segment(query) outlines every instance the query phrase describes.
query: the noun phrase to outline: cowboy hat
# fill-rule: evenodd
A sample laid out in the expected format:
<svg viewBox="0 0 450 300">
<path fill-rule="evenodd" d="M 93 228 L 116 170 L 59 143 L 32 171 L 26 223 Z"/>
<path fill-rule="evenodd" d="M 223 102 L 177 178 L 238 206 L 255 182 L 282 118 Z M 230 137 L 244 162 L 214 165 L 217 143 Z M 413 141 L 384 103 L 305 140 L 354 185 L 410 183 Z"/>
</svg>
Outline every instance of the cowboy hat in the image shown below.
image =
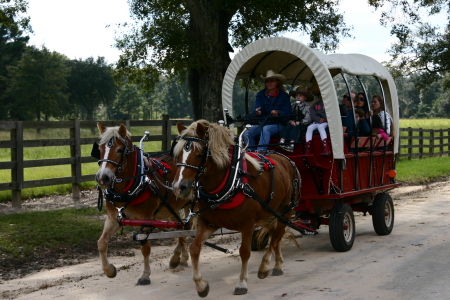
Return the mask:
<svg viewBox="0 0 450 300">
<path fill-rule="evenodd" d="M 265 78 L 262 74 L 261 77 L 263 80 L 271 78 L 274 78 L 278 80 L 283 83 L 286 81 L 286 77 L 285 76 L 281 74 L 277 74 L 273 71 L 272 70 L 268 70 Z"/>
<path fill-rule="evenodd" d="M 306 101 L 310 102 L 314 100 L 314 95 L 309 92 L 308 91 L 306 87 L 300 86 L 295 89 L 296 90 L 290 91 L 289 95 L 295 97 L 296 94 L 301 94 L 307 97 L 307 99 Z"/>
</svg>

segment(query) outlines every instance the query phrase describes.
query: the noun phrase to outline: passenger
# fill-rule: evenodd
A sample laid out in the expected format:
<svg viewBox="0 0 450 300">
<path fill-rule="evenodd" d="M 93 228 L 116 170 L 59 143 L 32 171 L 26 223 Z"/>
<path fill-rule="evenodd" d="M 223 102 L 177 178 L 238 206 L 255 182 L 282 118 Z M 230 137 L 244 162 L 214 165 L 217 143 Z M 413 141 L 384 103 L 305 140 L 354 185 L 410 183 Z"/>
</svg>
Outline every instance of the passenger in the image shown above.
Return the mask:
<svg viewBox="0 0 450 300">
<path fill-rule="evenodd" d="M 359 109 L 364 111 L 365 118 L 369 118 L 370 117 L 369 112 L 369 108 L 367 102 L 367 100 L 364 93 L 358 93 L 356 96 L 354 104 L 355 109 Z"/>
<path fill-rule="evenodd" d="M 303 136 L 306 131 L 308 126 L 311 122 L 310 112 L 309 110 L 310 106 L 308 102 L 312 102 L 314 100 L 314 96 L 308 92 L 306 87 L 297 87 L 297 89 L 288 93 L 295 98 L 296 102 L 292 106 L 292 113 L 297 114 L 297 117 L 293 118 L 294 119 L 288 121 L 288 125 L 281 131 L 280 143 L 285 143 L 286 139 L 290 141 L 290 145 L 280 145 L 282 149 L 289 152 L 293 152 L 294 148 L 294 142 L 296 142 L 300 135 L 301 132 Z"/>
<path fill-rule="evenodd" d="M 325 111 L 324 104 L 319 93 L 317 96 L 321 99 L 310 107 L 310 111 L 311 119 L 314 122 L 307 127 L 306 137 L 305 154 L 311 154 L 312 135 L 315 129 L 318 129 L 323 145 L 323 152 L 319 155 L 326 156 L 331 154 L 329 143 L 327 136 L 326 128 L 328 127 L 327 119 Z"/>
<path fill-rule="evenodd" d="M 291 114 L 291 106 L 288 94 L 284 90 L 283 84 L 286 80 L 285 76 L 281 74 L 277 74 L 271 70 L 268 70 L 265 78 L 261 75 L 261 79 L 265 80 L 265 88 L 257 93 L 254 108 L 253 117 L 263 117 L 263 119 L 258 126 L 254 126 L 243 134 L 248 147 L 253 149 L 256 144 L 255 139 L 259 134 L 260 136 L 259 145 L 265 145 L 269 144 L 271 136 L 280 132 L 288 120 L 288 118 L 269 118 L 278 116 L 289 115 Z M 268 146 L 258 146 L 257 151 L 266 150 Z"/>
<path fill-rule="evenodd" d="M 389 136 L 386 132 L 382 123 L 381 117 L 378 115 L 376 115 L 372 117 L 372 133 L 378 137 L 376 138 L 386 141 L 388 140 Z"/>
<path fill-rule="evenodd" d="M 385 111 L 384 102 L 382 96 L 378 95 L 374 95 L 372 96 L 371 107 L 370 116 L 374 117 L 373 116 L 377 115 L 381 118 L 382 125 L 388 135 L 391 135 L 391 116 Z"/>
<path fill-rule="evenodd" d="M 370 128 L 365 118 L 365 114 L 363 110 L 359 109 L 355 109 L 355 114 L 357 126 L 357 135 L 360 136 L 370 136 Z"/>
<path fill-rule="evenodd" d="M 339 106 L 341 117 L 345 118 L 348 114 L 348 111 L 352 109 L 351 101 L 352 102 L 353 100 L 353 103 L 356 96 L 357 95 L 353 92 L 351 92 L 351 98 L 350 98 L 348 93 L 343 96 L 341 103 Z"/>
<path fill-rule="evenodd" d="M 355 127 L 354 116 L 352 108 L 352 102 L 356 104 L 356 93 L 352 92 L 351 91 L 352 98 L 349 97 L 348 94 L 344 95 L 342 100 L 342 104 L 340 105 L 342 125 L 347 128 L 346 129 L 345 133 L 347 133 L 347 136 L 345 138 L 346 142 L 349 142 L 351 138 L 355 136 Z M 362 126 L 365 131 L 368 127 L 368 131 L 370 131 L 367 121 L 363 121 L 359 126 Z M 342 116 L 342 114 L 345 110 L 346 114 Z M 356 115 L 356 111 L 355 109 L 355 113 Z"/>
</svg>

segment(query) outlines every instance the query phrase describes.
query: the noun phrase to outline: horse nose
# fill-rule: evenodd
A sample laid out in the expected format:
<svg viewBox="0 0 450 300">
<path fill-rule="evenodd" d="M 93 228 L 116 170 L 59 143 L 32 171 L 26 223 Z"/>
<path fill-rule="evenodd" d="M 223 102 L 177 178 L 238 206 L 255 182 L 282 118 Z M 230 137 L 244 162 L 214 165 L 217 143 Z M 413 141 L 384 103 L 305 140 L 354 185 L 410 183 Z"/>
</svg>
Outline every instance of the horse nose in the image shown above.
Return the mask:
<svg viewBox="0 0 450 300">
<path fill-rule="evenodd" d="M 175 194 L 183 197 L 187 197 L 189 195 L 192 185 L 192 181 L 184 179 L 179 182 L 177 182 L 173 183 L 173 187 Z"/>
<path fill-rule="evenodd" d="M 96 180 L 99 185 L 99 186 L 104 187 L 109 187 L 111 183 L 111 177 L 107 174 L 105 173 L 101 174 L 97 173 L 96 176 Z"/>
</svg>

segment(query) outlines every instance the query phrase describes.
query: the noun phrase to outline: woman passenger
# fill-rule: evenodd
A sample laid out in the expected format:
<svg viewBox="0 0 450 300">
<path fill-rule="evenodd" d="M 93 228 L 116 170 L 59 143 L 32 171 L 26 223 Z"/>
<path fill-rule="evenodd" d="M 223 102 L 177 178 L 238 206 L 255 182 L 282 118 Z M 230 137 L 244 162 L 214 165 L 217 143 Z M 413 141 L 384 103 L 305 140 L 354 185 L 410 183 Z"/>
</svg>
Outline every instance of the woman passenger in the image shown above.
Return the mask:
<svg viewBox="0 0 450 300">
<path fill-rule="evenodd" d="M 391 117 L 385 110 L 383 97 L 379 95 L 374 95 L 372 96 L 371 107 L 370 116 L 374 116 L 377 115 L 381 118 L 382 126 L 385 130 L 388 135 L 391 135 Z"/>
<path fill-rule="evenodd" d="M 355 109 L 359 109 L 364 111 L 365 118 L 369 118 L 369 115 L 368 110 L 369 110 L 366 98 L 364 93 L 358 93 L 355 98 L 354 103 L 354 105 Z"/>
</svg>

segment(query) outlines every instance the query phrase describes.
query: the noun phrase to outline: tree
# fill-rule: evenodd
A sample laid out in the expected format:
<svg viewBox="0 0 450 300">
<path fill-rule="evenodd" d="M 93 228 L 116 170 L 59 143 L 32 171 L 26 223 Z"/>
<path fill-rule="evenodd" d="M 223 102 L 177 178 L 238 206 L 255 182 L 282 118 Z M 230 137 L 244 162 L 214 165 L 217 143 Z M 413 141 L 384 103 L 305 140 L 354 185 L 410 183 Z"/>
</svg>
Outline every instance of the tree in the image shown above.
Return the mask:
<svg viewBox="0 0 450 300">
<path fill-rule="evenodd" d="M 10 117 L 22 120 L 29 120 L 34 119 L 40 121 L 43 114 L 46 118 L 59 116 L 62 112 L 63 107 L 67 105 L 67 83 L 66 79 L 70 70 L 65 63 L 68 58 L 56 52 L 51 52 L 46 48 L 39 49 L 33 46 L 28 48 L 20 60 L 17 65 L 9 68 L 10 78 L 8 81 L 7 95 L 14 100 L 10 105 Z"/>
<path fill-rule="evenodd" d="M 3 109 L 0 110 L 0 120 L 6 120 L 8 116 L 8 108 L 13 99 L 9 98 L 6 93 L 7 85 L 7 80 L 9 76 L 8 72 L 8 68 L 17 64 L 20 59 L 26 48 L 26 44 L 29 38 L 21 36 L 17 28 L 9 28 L 0 25 L 0 105 Z"/>
<path fill-rule="evenodd" d="M 31 30 L 30 23 L 29 25 L 30 18 L 25 16 L 28 6 L 28 2 L 25 0 L 0 0 L 0 26 L 10 29 L 14 30 L 19 31 L 19 34 L 22 34 L 22 30 Z"/>
<path fill-rule="evenodd" d="M 122 118 L 135 120 L 140 119 L 141 111 L 143 104 L 143 97 L 140 93 L 139 88 L 136 84 L 128 83 L 124 83 L 119 86 L 117 96 L 114 102 L 112 112 L 112 118 L 115 119 L 122 119 Z"/>
<path fill-rule="evenodd" d="M 312 47 L 319 46 L 327 51 L 337 48 L 339 37 L 348 35 L 348 30 L 345 26 L 342 15 L 337 13 L 337 2 L 333 0 L 286 1 L 282 3 L 278 1 L 240 0 L 129 0 L 130 9 L 136 23 L 130 32 L 117 39 L 117 47 L 123 51 L 117 66 L 119 71 L 148 90 L 152 89 L 162 73 L 167 76 L 177 75 L 187 77 L 192 105 L 195 119 L 204 118 L 214 121 L 222 117 L 221 102 L 221 87 L 224 74 L 230 62 L 229 52 L 233 51 L 228 38 L 234 47 L 242 47 L 259 38 L 277 35 L 282 32 L 300 30 L 309 34 Z"/>
<path fill-rule="evenodd" d="M 450 71 L 450 50 L 448 46 L 450 43 L 450 18 L 447 18 L 448 22 L 442 29 L 437 26 L 433 26 L 422 20 L 422 14 L 431 17 L 446 10 L 450 16 L 450 0 L 412 0 L 408 1 L 400 0 L 368 0 L 369 4 L 377 8 L 384 8 L 382 15 L 381 24 L 387 26 L 389 23 L 392 27 L 391 34 L 395 36 L 398 40 L 391 48 L 390 53 L 393 57 L 391 64 L 395 65 L 401 74 L 406 75 L 416 72 L 421 75 L 421 80 L 417 83 L 422 87 L 424 87 L 440 78 Z"/>
<path fill-rule="evenodd" d="M 114 101 L 116 94 L 116 87 L 113 78 L 112 69 L 105 61 L 104 57 L 99 57 L 95 61 L 93 57 L 90 57 L 85 60 L 77 59 L 68 61 L 71 69 L 70 75 L 68 78 L 69 101 L 73 104 L 85 110 L 87 115 L 88 120 L 94 120 L 95 112 L 101 104 L 108 105 Z"/>
</svg>

